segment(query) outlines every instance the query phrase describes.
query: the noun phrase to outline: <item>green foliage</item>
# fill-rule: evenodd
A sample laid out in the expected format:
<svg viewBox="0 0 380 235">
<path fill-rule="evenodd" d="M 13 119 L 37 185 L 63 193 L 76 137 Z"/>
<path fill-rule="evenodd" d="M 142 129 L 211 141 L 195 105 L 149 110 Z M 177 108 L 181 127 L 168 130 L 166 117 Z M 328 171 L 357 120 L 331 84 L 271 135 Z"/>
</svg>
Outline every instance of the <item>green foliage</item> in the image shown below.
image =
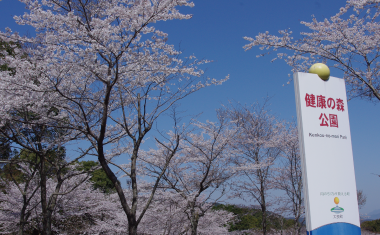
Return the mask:
<svg viewBox="0 0 380 235">
<path fill-rule="evenodd" d="M 378 220 L 366 221 L 362 222 L 361 224 L 361 228 L 372 232 L 380 232 L 380 219 L 376 219 Z"/>
<path fill-rule="evenodd" d="M 102 191 L 104 193 L 111 193 L 116 191 L 112 182 L 107 176 L 105 172 L 102 168 L 92 171 L 90 181 L 92 181 L 94 189 L 98 189 Z M 77 169 L 87 171 L 94 167 L 98 165 L 98 163 L 94 161 L 81 161 L 82 162 L 79 162 L 80 167 Z"/>
<path fill-rule="evenodd" d="M 11 42 L 12 43 L 8 43 L 1 41 L 0 42 L 0 58 L 4 58 L 7 55 L 14 56 L 15 54 L 15 48 L 20 48 L 20 46 L 15 43 Z M 0 64 L 0 70 L 3 71 L 10 71 L 12 75 L 13 73 L 14 75 L 15 71 L 13 68 L 9 68 L 7 64 Z"/>
<path fill-rule="evenodd" d="M 0 177 L 6 181 L 15 181 L 19 183 L 25 182 L 25 177 L 22 172 L 19 168 L 18 162 L 22 162 L 26 164 L 30 169 L 34 168 L 39 167 L 40 162 L 40 158 L 34 153 L 26 149 L 22 149 L 19 153 L 14 153 L 12 157 L 12 162 L 4 164 L 4 165 L 0 170 Z M 48 151 L 46 157 L 46 161 L 47 177 L 52 177 L 56 174 L 57 170 L 51 163 L 53 162 L 61 164 L 65 162 L 65 148 L 61 147 L 59 148 L 57 147 Z M 65 170 L 63 170 L 62 174 L 65 174 Z"/>
<path fill-rule="evenodd" d="M 32 163 L 36 161 L 35 156 L 35 155 L 26 150 L 22 149 L 24 150 L 21 150 L 21 153 L 17 153 L 12 159 L 13 161 L 9 163 L 4 164 L 4 165 L 0 171 L 0 177 L 6 181 L 15 181 L 19 183 L 25 182 L 25 176 L 20 169 L 19 164 L 18 165 L 19 160 L 26 160 L 26 163 L 29 162 L 29 167 L 32 167 Z"/>
<path fill-rule="evenodd" d="M 253 209 L 244 207 L 241 207 L 234 205 L 227 204 L 227 205 L 220 204 L 213 207 L 214 210 L 224 210 L 230 212 L 232 212 L 236 217 L 234 218 L 236 218 L 235 222 L 230 222 L 229 226 L 230 226 L 229 232 L 230 231 L 238 231 L 252 229 L 260 229 L 261 227 L 262 218 L 262 214 L 260 210 Z"/>
<path fill-rule="evenodd" d="M 5 138 L 0 136 L 0 160 L 8 160 L 10 158 L 12 150 L 11 151 L 10 142 Z"/>
<path fill-rule="evenodd" d="M 269 216 L 269 229 L 280 230 L 282 229 L 283 230 L 294 227 L 295 223 L 296 222 L 292 219 L 288 219 L 276 214 L 272 213 Z"/>
<path fill-rule="evenodd" d="M 227 205 L 220 204 L 213 207 L 214 210 L 224 210 L 232 213 L 236 216 L 234 222 L 229 223 L 230 228 L 229 230 L 230 232 L 234 231 L 251 230 L 251 229 L 256 230 L 261 230 L 262 217 L 263 215 L 261 210 L 252 208 L 234 205 L 227 204 Z M 274 213 L 268 212 L 269 216 L 268 217 L 268 230 L 276 230 L 285 229 L 289 228 L 294 225 L 294 220 L 285 218 Z"/>
</svg>

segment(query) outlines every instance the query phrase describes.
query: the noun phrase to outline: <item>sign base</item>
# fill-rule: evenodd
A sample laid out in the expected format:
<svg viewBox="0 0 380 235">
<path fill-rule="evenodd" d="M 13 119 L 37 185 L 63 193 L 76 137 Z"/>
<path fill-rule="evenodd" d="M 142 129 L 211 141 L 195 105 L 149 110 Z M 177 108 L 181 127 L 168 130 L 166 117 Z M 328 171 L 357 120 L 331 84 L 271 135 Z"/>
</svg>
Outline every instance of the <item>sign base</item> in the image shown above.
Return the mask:
<svg viewBox="0 0 380 235">
<path fill-rule="evenodd" d="M 357 226 L 352 224 L 346 223 L 332 223 L 334 224 L 330 224 L 323 226 L 311 231 L 307 231 L 307 235 L 334 235 L 338 234 L 351 235 L 359 235 L 361 234 L 361 230 L 360 227 Z"/>
</svg>

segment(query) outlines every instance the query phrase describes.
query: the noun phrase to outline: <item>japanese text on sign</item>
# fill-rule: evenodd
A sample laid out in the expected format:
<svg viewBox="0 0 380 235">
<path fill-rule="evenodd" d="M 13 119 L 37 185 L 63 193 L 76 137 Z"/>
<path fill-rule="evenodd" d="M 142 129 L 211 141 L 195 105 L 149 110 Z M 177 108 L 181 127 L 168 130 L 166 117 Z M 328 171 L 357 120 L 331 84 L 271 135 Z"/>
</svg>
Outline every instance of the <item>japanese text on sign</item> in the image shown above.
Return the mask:
<svg viewBox="0 0 380 235">
<path fill-rule="evenodd" d="M 350 196 L 350 192 L 320 192 L 320 196 Z"/>
<path fill-rule="evenodd" d="M 321 113 L 320 117 L 319 115 L 319 120 L 321 120 L 320 126 L 327 126 L 327 128 L 330 124 L 330 127 L 337 127 L 338 129 L 338 119 L 337 115 L 333 114 L 329 114 L 329 117 L 326 117 L 328 116 L 324 113 Z"/>
<path fill-rule="evenodd" d="M 326 101 L 326 97 L 321 95 L 319 95 L 315 96 L 314 94 L 310 94 L 306 93 L 305 98 L 306 103 L 306 107 L 319 108 L 324 109 L 331 108 L 333 111 L 335 108 L 339 111 L 344 111 L 344 103 L 342 99 L 336 98 L 338 99 L 328 98 Z"/>
<path fill-rule="evenodd" d="M 319 95 L 315 96 L 314 94 L 310 94 L 306 93 L 305 98 L 306 103 L 306 107 L 318 108 L 325 109 L 329 108 L 333 110 L 336 108 L 337 111 L 342 111 L 342 113 L 345 109 L 343 100 L 339 98 L 335 99 L 331 98 L 327 98 L 323 95 Z M 321 113 L 319 117 L 320 122 L 320 126 L 330 127 L 334 127 L 338 128 L 339 127 L 338 122 L 338 116 L 335 114 L 331 114 Z"/>
</svg>

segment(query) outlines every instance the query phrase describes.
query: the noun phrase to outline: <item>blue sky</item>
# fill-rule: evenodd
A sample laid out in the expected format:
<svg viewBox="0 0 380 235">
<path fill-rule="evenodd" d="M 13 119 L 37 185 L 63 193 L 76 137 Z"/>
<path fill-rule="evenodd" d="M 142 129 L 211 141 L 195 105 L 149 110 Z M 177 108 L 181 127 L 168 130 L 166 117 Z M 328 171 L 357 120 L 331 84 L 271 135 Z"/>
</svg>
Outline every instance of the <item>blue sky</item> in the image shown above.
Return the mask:
<svg viewBox="0 0 380 235">
<path fill-rule="evenodd" d="M 244 35 L 253 37 L 260 32 L 268 31 L 275 35 L 279 30 L 291 28 L 295 36 L 306 29 L 299 21 L 311 21 L 313 14 L 319 21 L 332 16 L 345 4 L 345 0 L 268 0 L 264 1 L 242 0 L 194 0 L 195 8 L 181 8 L 182 12 L 193 14 L 193 19 L 162 22 L 157 24 L 157 28 L 169 34 L 168 43 L 181 47 L 185 55 L 193 54 L 199 57 L 215 61 L 208 65 L 206 73 L 208 77 L 223 78 L 229 74 L 231 79 L 221 86 L 211 87 L 200 91 L 182 101 L 181 108 L 191 114 L 203 113 L 199 119 L 203 120 L 215 120 L 215 109 L 231 100 L 246 104 L 260 101 L 267 96 L 272 96 L 270 110 L 280 118 L 290 120 L 296 117 L 295 98 L 293 84 L 283 86 L 288 80 L 292 69 L 282 61 L 270 62 L 273 57 L 255 58 L 261 52 L 258 47 L 246 52 L 242 48 L 247 42 L 243 39 Z M 378 122 L 380 114 L 379 102 L 371 102 L 357 99 L 348 102 L 357 186 L 367 195 L 367 203 L 361 212 L 368 213 L 380 208 L 380 204 L 378 200 L 380 193 L 380 178 L 371 173 L 380 174 L 380 158 L 379 154 L 380 132 L 380 126 Z M 23 4 L 15 0 L 1 0 L 0 5 L 0 30 L 4 31 L 8 27 L 23 34 L 28 32 L 33 35 L 32 28 L 17 26 L 12 19 L 12 15 L 21 15 L 25 10 Z M 341 74 L 332 72 L 332 76 L 341 77 Z"/>
</svg>

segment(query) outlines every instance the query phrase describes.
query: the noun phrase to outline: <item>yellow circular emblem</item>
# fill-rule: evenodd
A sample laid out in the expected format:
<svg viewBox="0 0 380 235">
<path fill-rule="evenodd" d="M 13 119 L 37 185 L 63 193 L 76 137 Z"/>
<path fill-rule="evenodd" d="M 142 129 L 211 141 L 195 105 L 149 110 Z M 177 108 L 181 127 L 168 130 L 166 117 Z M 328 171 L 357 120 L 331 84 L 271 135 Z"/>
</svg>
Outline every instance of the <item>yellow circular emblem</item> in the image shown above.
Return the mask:
<svg viewBox="0 0 380 235">
<path fill-rule="evenodd" d="M 309 73 L 317 74 L 322 80 L 326 81 L 328 80 L 330 75 L 330 71 L 328 67 L 325 64 L 321 63 L 316 63 L 311 66 L 309 70 Z"/>
<path fill-rule="evenodd" d="M 334 203 L 337 204 L 339 204 L 339 198 L 337 197 L 334 198 Z"/>
</svg>

